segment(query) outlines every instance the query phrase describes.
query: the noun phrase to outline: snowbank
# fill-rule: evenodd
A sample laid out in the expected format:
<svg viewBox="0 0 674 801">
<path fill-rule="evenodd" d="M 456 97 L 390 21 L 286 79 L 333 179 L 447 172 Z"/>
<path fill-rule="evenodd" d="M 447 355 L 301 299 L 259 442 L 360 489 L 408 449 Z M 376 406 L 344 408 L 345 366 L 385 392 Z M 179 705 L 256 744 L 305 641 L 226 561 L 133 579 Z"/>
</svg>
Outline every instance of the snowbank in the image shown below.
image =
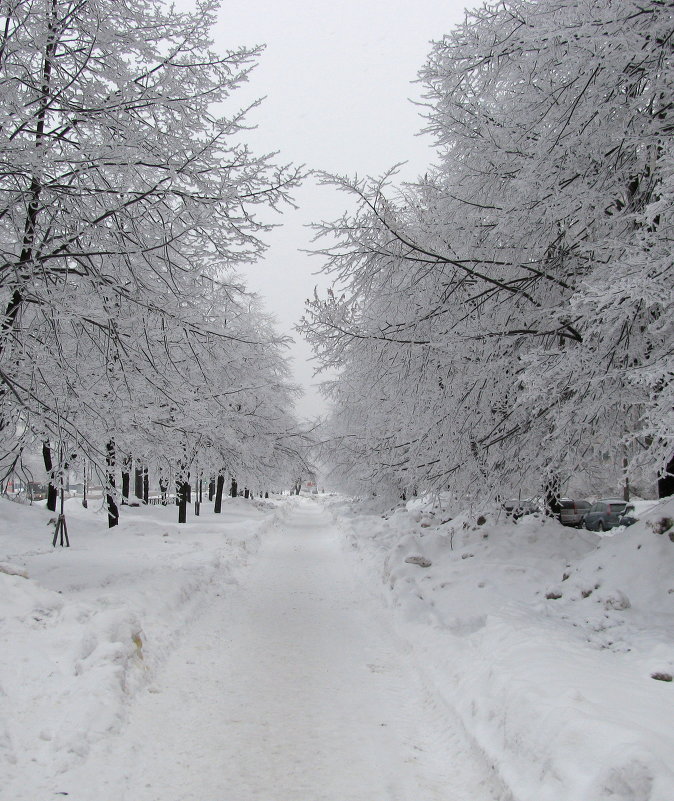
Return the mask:
<svg viewBox="0 0 674 801">
<path fill-rule="evenodd" d="M 227 498 L 221 515 L 215 515 L 205 503 L 202 516 L 178 527 L 175 507 L 125 508 L 120 526 L 108 531 L 102 510 L 84 510 L 75 499 L 65 504 L 71 548 L 52 547 L 52 514 L 42 506 L 25 507 L 0 498 L 0 592 L 3 610 L 0 626 L 0 797 L 10 799 L 22 797 L 21 788 L 27 775 L 53 776 L 65 771 L 86 757 L 92 744 L 122 725 L 131 695 L 148 682 L 211 593 L 225 593 L 228 584 L 235 584 L 249 553 L 256 551 L 260 534 L 274 522 L 274 503 Z"/>
<path fill-rule="evenodd" d="M 667 533 L 659 534 L 663 518 L 674 518 L 674 499 L 651 508 L 634 526 L 604 535 L 563 527 L 556 522 L 529 515 L 516 523 L 500 515 L 456 516 L 417 500 L 386 515 L 363 515 L 343 501 L 332 501 L 332 510 L 363 570 L 382 587 L 387 602 L 396 609 L 401 632 L 413 645 L 421 668 L 430 677 L 439 695 L 459 711 L 467 731 L 493 763 L 517 801 L 670 801 L 674 796 L 674 684 L 670 681 L 674 668 L 674 545 Z"/>
</svg>

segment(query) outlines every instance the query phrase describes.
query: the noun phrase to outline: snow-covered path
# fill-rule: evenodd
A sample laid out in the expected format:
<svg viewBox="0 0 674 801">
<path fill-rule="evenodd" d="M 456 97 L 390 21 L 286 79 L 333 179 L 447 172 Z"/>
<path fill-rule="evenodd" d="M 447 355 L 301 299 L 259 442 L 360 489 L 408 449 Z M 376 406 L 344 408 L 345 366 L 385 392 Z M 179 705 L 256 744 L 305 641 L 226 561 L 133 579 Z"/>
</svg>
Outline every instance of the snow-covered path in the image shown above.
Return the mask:
<svg viewBox="0 0 674 801">
<path fill-rule="evenodd" d="M 305 801 L 486 801 L 499 798 L 485 764 L 464 738 L 458 723 L 421 679 L 410 653 L 391 631 L 376 600 L 356 582 L 329 516 L 310 500 L 297 498 L 265 540 L 241 587 L 214 595 L 208 610 L 187 633 L 150 688 L 136 696 L 127 727 L 95 751 L 85 765 L 73 773 L 71 789 L 89 787 L 90 794 L 68 793 L 76 801 Z"/>
</svg>

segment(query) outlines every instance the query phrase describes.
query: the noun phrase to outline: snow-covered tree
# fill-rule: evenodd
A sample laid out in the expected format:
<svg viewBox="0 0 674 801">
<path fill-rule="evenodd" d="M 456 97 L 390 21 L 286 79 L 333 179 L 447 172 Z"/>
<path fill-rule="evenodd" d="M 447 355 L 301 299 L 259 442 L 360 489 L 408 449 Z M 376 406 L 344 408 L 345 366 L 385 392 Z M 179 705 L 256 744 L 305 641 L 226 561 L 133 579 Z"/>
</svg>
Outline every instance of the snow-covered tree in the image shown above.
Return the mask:
<svg viewBox="0 0 674 801">
<path fill-rule="evenodd" d="M 171 452 L 178 434 L 228 438 L 239 448 L 243 437 L 231 434 L 234 416 L 222 397 L 244 393 L 251 376 L 265 381 L 250 365 L 256 359 L 274 375 L 277 405 L 290 398 L 278 343 L 253 312 L 234 269 L 260 255 L 269 220 L 258 215 L 283 203 L 300 178 L 297 169 L 277 166 L 270 155 L 254 156 L 245 143 L 245 110 L 232 105 L 231 93 L 246 79 L 260 51 L 242 48 L 220 55 L 213 52 L 208 33 L 219 3 L 201 0 L 192 14 L 148 0 L 4 0 L 0 5 L 0 433 L 4 467 L 9 468 L 29 437 L 67 441 L 66 450 L 84 454 L 104 472 L 113 440 L 117 454 L 148 455 L 152 447 Z"/>
<path fill-rule="evenodd" d="M 384 181 L 331 180 L 357 198 L 358 211 L 318 230 L 319 235 L 334 236 L 337 243 L 322 249 L 341 296 L 311 301 L 304 329 L 326 365 L 341 370 L 331 389 L 338 415 L 372 386 L 377 408 L 349 421 L 350 436 L 367 431 L 378 443 L 368 458 L 372 476 L 397 484 L 491 495 L 563 481 L 578 465 L 608 452 L 620 452 L 627 472 L 662 469 L 672 428 L 672 185 L 671 104 L 673 79 L 671 9 L 662 2 L 532 2 L 525 0 L 486 6 L 468 14 L 464 24 L 435 44 L 420 77 L 426 88 L 427 126 L 438 142 L 438 163 L 418 184 L 392 193 Z"/>
</svg>

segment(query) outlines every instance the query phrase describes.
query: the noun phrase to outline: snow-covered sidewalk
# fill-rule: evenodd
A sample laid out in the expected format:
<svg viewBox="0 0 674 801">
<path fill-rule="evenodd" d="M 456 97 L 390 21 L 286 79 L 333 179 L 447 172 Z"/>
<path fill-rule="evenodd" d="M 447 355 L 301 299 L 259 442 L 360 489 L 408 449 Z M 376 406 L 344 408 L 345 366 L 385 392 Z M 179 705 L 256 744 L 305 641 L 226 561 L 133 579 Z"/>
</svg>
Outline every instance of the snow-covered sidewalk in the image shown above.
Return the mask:
<svg viewBox="0 0 674 801">
<path fill-rule="evenodd" d="M 125 509 L 121 526 L 108 532 L 103 514 L 68 503 L 71 549 L 52 548 L 47 511 L 0 501 L 0 800 L 9 801 L 321 801 L 670 801 L 674 796 L 673 682 L 674 664 L 674 543 L 655 524 L 674 516 L 674 501 L 658 506 L 635 526 L 604 537 L 531 516 L 515 524 L 494 514 L 449 516 L 426 501 L 415 501 L 386 514 L 368 514 L 342 497 L 284 497 L 268 501 L 228 499 L 219 516 L 206 503 L 200 516 L 178 527 L 174 507 Z"/>
<path fill-rule="evenodd" d="M 467 740 L 458 719 L 421 677 L 409 648 L 395 636 L 387 622 L 388 615 L 368 589 L 358 583 L 331 516 L 310 499 L 294 498 L 283 501 L 264 529 L 260 547 L 238 586 L 225 584 L 231 571 L 213 574 L 198 615 L 174 638 L 171 654 L 129 701 L 117 728 L 87 746 L 86 752 L 51 776 L 19 776 L 6 798 L 13 801 L 66 796 L 77 801 L 384 801 L 495 801 L 506 797 L 483 758 Z"/>
</svg>

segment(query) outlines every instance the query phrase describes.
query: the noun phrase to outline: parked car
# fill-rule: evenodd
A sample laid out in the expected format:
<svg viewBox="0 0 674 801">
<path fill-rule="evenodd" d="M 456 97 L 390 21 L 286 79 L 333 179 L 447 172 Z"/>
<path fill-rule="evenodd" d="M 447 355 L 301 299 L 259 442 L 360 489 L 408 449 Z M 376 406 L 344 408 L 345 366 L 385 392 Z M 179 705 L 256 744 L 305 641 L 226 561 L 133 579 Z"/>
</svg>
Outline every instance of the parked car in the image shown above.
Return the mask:
<svg viewBox="0 0 674 801">
<path fill-rule="evenodd" d="M 585 516 L 590 510 L 592 505 L 589 501 L 566 498 L 559 498 L 559 504 L 560 510 L 558 518 L 562 525 L 576 527 L 581 527 Z"/>
<path fill-rule="evenodd" d="M 523 515 L 532 514 L 540 511 L 538 502 L 534 499 L 519 499 L 515 498 L 507 500 L 503 503 L 503 507 L 507 514 L 513 517 L 513 519 L 517 519 Z"/>
<path fill-rule="evenodd" d="M 27 483 L 27 496 L 33 501 L 42 500 L 48 498 L 48 485 L 49 484 L 31 481 Z"/>
<path fill-rule="evenodd" d="M 637 522 L 637 518 L 635 512 L 634 506 L 628 504 L 619 519 L 618 526 L 628 526 L 632 525 Z"/>
<path fill-rule="evenodd" d="M 629 522 L 620 522 L 630 520 L 635 523 L 634 512 L 634 506 L 620 499 L 601 499 L 593 504 L 585 516 L 584 521 L 584 525 L 586 529 L 596 531 L 605 531 L 620 525 L 629 525 Z"/>
</svg>

